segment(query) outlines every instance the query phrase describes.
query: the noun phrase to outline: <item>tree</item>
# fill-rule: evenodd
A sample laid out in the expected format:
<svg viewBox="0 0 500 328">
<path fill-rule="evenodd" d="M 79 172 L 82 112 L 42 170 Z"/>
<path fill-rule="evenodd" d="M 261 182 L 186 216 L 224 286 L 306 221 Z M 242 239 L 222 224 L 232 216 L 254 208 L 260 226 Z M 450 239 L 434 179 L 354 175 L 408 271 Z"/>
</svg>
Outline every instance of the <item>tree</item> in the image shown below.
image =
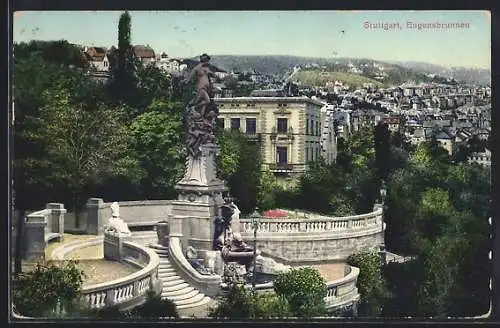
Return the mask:
<svg viewBox="0 0 500 328">
<path fill-rule="evenodd" d="M 429 188 L 422 193 L 420 198 L 421 198 L 417 211 L 417 218 L 418 230 L 421 235 L 428 239 L 433 240 L 440 236 L 442 236 L 451 223 L 452 219 L 456 214 L 456 212 L 449 198 L 448 191 L 437 188 Z"/>
<path fill-rule="evenodd" d="M 277 294 L 284 297 L 290 305 L 290 309 L 294 316 L 310 318 L 316 316 L 321 316 L 325 314 L 326 310 L 324 300 L 327 290 L 327 286 L 325 280 L 321 275 L 318 270 L 308 267 L 302 268 L 294 268 L 289 271 L 279 275 L 274 282 L 274 289 Z"/>
<path fill-rule="evenodd" d="M 418 261 L 420 264 L 421 276 L 417 293 L 417 312 L 419 316 L 430 316 L 445 317 L 451 314 L 451 310 L 453 291 L 457 287 L 456 282 L 459 272 L 461 250 L 463 249 L 463 240 L 452 237 L 439 237 L 432 243 L 425 241 L 422 242 L 421 252 L 418 255 Z"/>
<path fill-rule="evenodd" d="M 280 187 L 277 182 L 276 178 L 272 172 L 266 170 L 261 172 L 259 184 L 258 189 L 257 201 L 257 205 L 259 209 L 264 211 L 267 210 L 272 209 L 276 207 L 276 192 Z"/>
<path fill-rule="evenodd" d="M 390 297 L 389 292 L 382 275 L 381 268 L 380 255 L 375 251 L 370 251 L 353 254 L 347 258 L 346 263 L 352 266 L 359 268 L 360 272 L 358 277 L 357 284 L 358 290 L 361 296 L 361 301 L 359 311 L 360 315 L 371 316 L 376 316 L 381 315 L 385 301 Z"/>
<path fill-rule="evenodd" d="M 239 131 L 221 131 L 218 137 L 218 142 L 221 148 L 221 155 L 218 162 L 219 177 L 227 181 L 233 197 L 236 198 L 240 210 L 244 213 L 249 213 L 253 212 L 257 204 L 257 198 L 261 172 L 260 144 L 254 141 L 248 140 L 244 134 Z"/>
<path fill-rule="evenodd" d="M 135 158 L 139 161 L 140 165 L 146 174 L 141 181 L 143 195 L 146 199 L 151 198 L 156 198 L 167 199 L 170 197 L 175 197 L 176 193 L 174 186 L 182 177 L 184 172 L 186 157 L 183 134 L 183 127 L 181 121 L 181 104 L 161 101 L 154 101 L 148 108 L 146 112 L 135 118 L 130 127 L 131 141 L 131 149 Z"/>
<path fill-rule="evenodd" d="M 375 126 L 374 133 L 374 140 L 376 163 L 378 173 L 378 177 L 383 180 L 387 180 L 390 172 L 391 167 L 390 158 L 391 160 L 390 137 L 390 133 L 387 124 L 379 123 Z"/>
<path fill-rule="evenodd" d="M 70 99 L 69 91 L 53 89 L 44 95 L 46 105 L 41 109 L 41 120 L 44 124 L 39 132 L 45 143 L 45 148 L 50 159 L 50 174 L 46 177 L 63 186 L 67 186 L 67 190 L 72 196 L 72 208 L 76 213 L 81 200 L 84 188 L 90 184 L 96 183 L 104 177 L 116 175 L 128 175 L 129 171 L 136 169 L 136 162 L 127 155 L 127 147 L 128 143 L 126 130 L 122 123 L 119 110 L 99 104 L 95 107 L 90 107 L 83 103 L 76 103 Z"/>
<path fill-rule="evenodd" d="M 118 27 L 118 46 L 116 58 L 116 67 L 112 67 L 113 81 L 110 85 L 110 92 L 115 102 L 124 102 L 132 107 L 129 108 L 134 109 L 141 103 L 137 96 L 137 86 L 138 82 L 137 75 L 137 71 L 138 63 L 133 53 L 133 49 L 131 43 L 131 17 L 127 10 L 120 17 Z M 138 113 L 130 113 L 128 116 L 133 117 Z"/>
<path fill-rule="evenodd" d="M 385 233 L 385 242 L 389 249 L 395 252 L 412 253 L 416 251 L 417 245 L 416 240 L 417 228 L 416 217 L 417 205 L 420 201 L 419 194 L 420 193 L 419 172 L 411 168 L 399 169 L 392 173 L 388 185 L 386 201 L 386 210 L 384 214 L 385 221 L 387 225 Z"/>
<path fill-rule="evenodd" d="M 40 317 L 46 315 L 53 315 L 61 310 L 66 311 L 70 311 L 75 306 L 74 302 L 80 294 L 81 288 L 83 283 L 84 273 L 78 269 L 76 262 L 69 261 L 60 266 L 57 266 L 53 264 L 45 265 L 38 263 L 33 271 L 14 275 L 13 280 L 13 302 L 18 313 L 25 316 L 34 317 Z"/>
</svg>

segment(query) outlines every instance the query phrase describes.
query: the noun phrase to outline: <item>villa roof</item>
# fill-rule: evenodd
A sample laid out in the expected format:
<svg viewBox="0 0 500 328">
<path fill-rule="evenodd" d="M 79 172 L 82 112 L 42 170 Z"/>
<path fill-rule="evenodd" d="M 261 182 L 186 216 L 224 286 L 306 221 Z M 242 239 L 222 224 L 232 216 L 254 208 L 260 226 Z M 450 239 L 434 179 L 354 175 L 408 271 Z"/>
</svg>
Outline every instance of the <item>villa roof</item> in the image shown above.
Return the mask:
<svg viewBox="0 0 500 328">
<path fill-rule="evenodd" d="M 155 58 L 155 54 L 153 49 L 148 46 L 138 45 L 137 45 L 133 47 L 133 50 L 136 57 L 141 58 Z"/>
</svg>

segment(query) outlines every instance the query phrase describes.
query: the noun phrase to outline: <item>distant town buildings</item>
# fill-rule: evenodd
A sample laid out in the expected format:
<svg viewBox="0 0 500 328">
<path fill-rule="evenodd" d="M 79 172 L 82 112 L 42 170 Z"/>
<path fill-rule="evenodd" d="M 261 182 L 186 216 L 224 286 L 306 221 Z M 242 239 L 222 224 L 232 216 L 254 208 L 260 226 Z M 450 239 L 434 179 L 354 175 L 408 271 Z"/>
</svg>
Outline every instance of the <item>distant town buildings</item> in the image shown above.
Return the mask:
<svg viewBox="0 0 500 328">
<path fill-rule="evenodd" d="M 461 84 L 421 83 L 410 81 L 384 88 L 378 88 L 369 82 L 356 89 L 340 80 L 328 81 L 322 87 L 293 83 L 293 78 L 302 68 L 317 69 L 319 74 L 328 67 L 311 63 L 301 66 L 295 66 L 284 76 L 265 74 L 252 70 L 241 72 L 216 70 L 214 82 L 214 97 L 220 105 L 220 124 L 227 129 L 240 129 L 252 139 L 261 140 L 264 166 L 279 174 L 294 175 L 305 171 L 309 162 L 323 158 L 327 163 L 336 161 L 338 138 L 344 138 L 364 126 L 373 126 L 382 121 L 391 132 L 399 132 L 415 145 L 434 138 L 452 155 L 475 136 L 481 140 L 487 140 L 491 131 L 491 87 Z M 187 69 L 186 59 L 170 58 L 165 52 L 157 54 L 150 46 L 134 45 L 133 50 L 134 56 L 144 65 L 154 65 L 166 74 L 178 75 Z M 97 81 L 104 82 L 110 79 L 111 52 L 103 47 L 81 47 L 91 67 L 91 74 Z M 372 77 L 382 82 L 388 75 L 383 65 L 376 63 L 363 63 L 349 62 L 343 66 L 349 72 L 359 74 L 372 71 Z M 486 152 L 472 155 L 471 160 L 487 166 L 492 155 Z M 226 85 L 229 77 L 233 80 Z M 430 73 L 429 77 L 437 76 Z"/>
</svg>

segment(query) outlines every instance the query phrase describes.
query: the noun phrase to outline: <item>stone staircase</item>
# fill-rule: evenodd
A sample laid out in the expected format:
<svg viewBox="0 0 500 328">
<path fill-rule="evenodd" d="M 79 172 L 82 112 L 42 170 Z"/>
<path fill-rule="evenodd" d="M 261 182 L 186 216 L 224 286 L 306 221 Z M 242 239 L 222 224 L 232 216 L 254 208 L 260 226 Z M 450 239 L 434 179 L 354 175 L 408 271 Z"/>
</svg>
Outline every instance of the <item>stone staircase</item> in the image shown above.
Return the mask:
<svg viewBox="0 0 500 328">
<path fill-rule="evenodd" d="M 178 275 L 168 259 L 168 248 L 157 244 L 147 245 L 156 252 L 160 258 L 159 277 L 163 284 L 162 299 L 168 299 L 174 302 L 181 315 L 189 316 L 190 313 L 196 313 L 191 310 L 204 310 L 212 299 L 191 286 Z"/>
</svg>

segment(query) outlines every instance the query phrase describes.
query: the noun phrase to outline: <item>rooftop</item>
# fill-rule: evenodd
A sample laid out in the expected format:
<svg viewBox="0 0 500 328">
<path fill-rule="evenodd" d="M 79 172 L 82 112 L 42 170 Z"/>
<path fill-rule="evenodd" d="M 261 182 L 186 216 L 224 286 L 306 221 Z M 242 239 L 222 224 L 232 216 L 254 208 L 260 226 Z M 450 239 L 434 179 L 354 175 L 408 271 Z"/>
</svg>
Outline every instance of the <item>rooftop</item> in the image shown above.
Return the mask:
<svg viewBox="0 0 500 328">
<path fill-rule="evenodd" d="M 259 102 L 266 103 L 264 102 L 277 103 L 308 103 L 316 105 L 321 107 L 324 105 L 322 102 L 306 97 L 234 97 L 230 98 L 219 98 L 215 100 L 218 103 L 240 103 L 247 102 L 245 103 L 252 102 Z"/>
</svg>

